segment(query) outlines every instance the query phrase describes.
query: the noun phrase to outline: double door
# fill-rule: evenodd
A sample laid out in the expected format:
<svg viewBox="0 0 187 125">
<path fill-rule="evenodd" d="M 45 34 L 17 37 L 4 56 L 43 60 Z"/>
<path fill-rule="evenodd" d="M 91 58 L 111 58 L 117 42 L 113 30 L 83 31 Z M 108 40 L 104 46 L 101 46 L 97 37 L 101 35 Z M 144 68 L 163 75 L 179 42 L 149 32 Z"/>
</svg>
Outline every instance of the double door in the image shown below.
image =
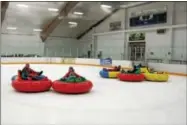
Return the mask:
<svg viewBox="0 0 187 125">
<path fill-rule="evenodd" d="M 145 60 L 145 42 L 129 42 L 128 50 L 129 52 L 129 60 L 137 61 L 141 61 Z"/>
</svg>

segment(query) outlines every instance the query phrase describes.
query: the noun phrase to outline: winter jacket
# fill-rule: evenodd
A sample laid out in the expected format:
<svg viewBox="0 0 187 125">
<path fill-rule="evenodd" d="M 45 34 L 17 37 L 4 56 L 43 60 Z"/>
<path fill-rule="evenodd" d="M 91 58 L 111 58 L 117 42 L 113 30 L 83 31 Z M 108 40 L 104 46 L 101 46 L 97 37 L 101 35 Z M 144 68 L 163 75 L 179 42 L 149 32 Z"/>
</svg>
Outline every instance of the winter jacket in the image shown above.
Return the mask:
<svg viewBox="0 0 187 125">
<path fill-rule="evenodd" d="M 66 78 L 72 75 L 77 76 L 75 77 L 80 77 L 80 75 L 79 75 L 74 72 L 68 72 L 68 74 L 67 72 L 63 78 Z"/>
<path fill-rule="evenodd" d="M 24 67 L 22 70 L 22 75 L 24 75 L 26 77 L 30 77 L 38 75 L 38 73 L 30 68 L 28 68 Z"/>
</svg>

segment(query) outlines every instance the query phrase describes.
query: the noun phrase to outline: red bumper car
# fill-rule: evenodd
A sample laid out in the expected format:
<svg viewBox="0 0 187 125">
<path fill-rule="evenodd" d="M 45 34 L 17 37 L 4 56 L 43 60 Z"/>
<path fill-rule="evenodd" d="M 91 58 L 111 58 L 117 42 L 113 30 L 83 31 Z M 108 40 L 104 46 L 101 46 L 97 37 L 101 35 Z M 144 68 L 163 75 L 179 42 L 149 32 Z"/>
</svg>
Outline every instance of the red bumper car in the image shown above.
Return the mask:
<svg viewBox="0 0 187 125">
<path fill-rule="evenodd" d="M 50 89 L 52 85 L 52 81 L 50 80 L 46 77 L 42 78 L 44 79 L 38 80 L 23 80 L 20 75 L 20 71 L 18 71 L 18 75 L 13 78 L 12 81 L 12 87 L 16 90 L 20 92 L 26 92 L 30 93 L 35 92 L 42 92 L 50 90 Z"/>
</svg>

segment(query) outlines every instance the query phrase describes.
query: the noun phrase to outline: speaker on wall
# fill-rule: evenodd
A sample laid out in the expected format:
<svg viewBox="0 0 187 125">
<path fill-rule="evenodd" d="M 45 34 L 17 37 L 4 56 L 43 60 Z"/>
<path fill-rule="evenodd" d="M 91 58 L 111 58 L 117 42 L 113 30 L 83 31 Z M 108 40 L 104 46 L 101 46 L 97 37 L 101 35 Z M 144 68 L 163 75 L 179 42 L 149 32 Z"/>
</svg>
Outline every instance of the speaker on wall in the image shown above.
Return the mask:
<svg viewBox="0 0 187 125">
<path fill-rule="evenodd" d="M 166 31 L 166 29 L 158 29 L 157 32 L 157 34 L 164 34 Z"/>
</svg>

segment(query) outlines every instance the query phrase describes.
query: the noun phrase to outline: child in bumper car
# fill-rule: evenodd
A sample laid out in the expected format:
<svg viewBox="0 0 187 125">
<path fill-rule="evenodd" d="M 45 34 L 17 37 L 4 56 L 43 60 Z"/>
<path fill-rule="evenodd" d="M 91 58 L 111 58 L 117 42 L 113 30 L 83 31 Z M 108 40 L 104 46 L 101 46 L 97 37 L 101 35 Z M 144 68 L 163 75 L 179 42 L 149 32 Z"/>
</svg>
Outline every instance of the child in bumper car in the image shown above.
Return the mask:
<svg viewBox="0 0 187 125">
<path fill-rule="evenodd" d="M 60 79 L 60 81 L 73 82 L 79 82 L 87 80 L 83 77 L 82 77 L 76 73 L 75 72 L 74 68 L 73 67 L 69 67 L 68 73 L 64 74 L 66 75 Z"/>
<path fill-rule="evenodd" d="M 131 70 L 126 71 L 123 69 L 122 68 L 121 73 L 131 73 L 140 74 L 141 73 L 139 64 L 138 66 L 134 65 L 133 64 L 133 69 Z"/>
<path fill-rule="evenodd" d="M 42 75 L 43 71 L 39 72 L 37 72 L 30 68 L 30 64 L 27 63 L 23 69 L 21 71 L 21 78 L 25 80 L 40 80 L 45 78 L 46 77 Z"/>
<path fill-rule="evenodd" d="M 108 72 L 112 71 L 116 71 L 117 72 L 121 70 L 121 66 L 119 65 L 120 66 L 116 66 L 113 68 L 109 69 L 103 68 L 104 71 L 110 71 Z"/>
</svg>

